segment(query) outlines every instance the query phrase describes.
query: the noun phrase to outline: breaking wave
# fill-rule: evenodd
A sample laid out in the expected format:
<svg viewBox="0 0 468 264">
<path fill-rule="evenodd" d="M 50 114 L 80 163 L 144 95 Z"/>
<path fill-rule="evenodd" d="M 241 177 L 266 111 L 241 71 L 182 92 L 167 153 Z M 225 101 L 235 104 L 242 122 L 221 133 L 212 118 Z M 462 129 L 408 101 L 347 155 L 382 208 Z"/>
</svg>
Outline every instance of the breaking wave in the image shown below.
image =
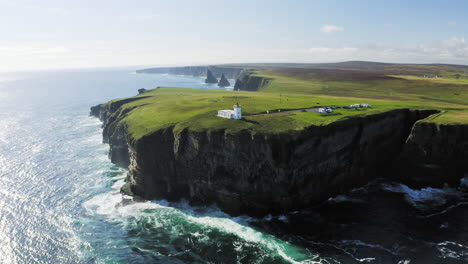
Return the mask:
<svg viewBox="0 0 468 264">
<path fill-rule="evenodd" d="M 382 187 L 385 191 L 400 193 L 404 194 L 405 200 L 411 205 L 415 208 L 423 211 L 427 211 L 442 207 L 455 200 L 461 197 L 464 194 L 457 189 L 448 187 L 447 185 L 442 188 L 423 188 L 419 190 L 413 189 L 404 184 L 398 183 L 394 183 L 390 184 L 386 184 Z"/>
<path fill-rule="evenodd" d="M 120 195 L 119 190 L 123 183 L 123 177 L 112 186 L 112 191 L 97 195 L 85 202 L 84 206 L 89 214 L 97 214 L 106 216 L 106 221 L 114 222 L 130 233 L 137 233 L 145 238 L 150 238 L 155 243 L 151 246 L 144 243 L 138 243 L 139 251 L 159 255 L 163 255 L 180 259 L 202 260 L 207 262 L 219 260 L 225 254 L 230 254 L 238 261 L 243 262 L 250 258 L 249 263 L 267 263 L 271 262 L 300 263 L 326 263 L 316 254 L 312 254 L 306 250 L 259 231 L 248 225 L 253 219 L 246 216 L 230 217 L 214 206 L 208 207 L 192 207 L 185 201 L 173 203 L 164 200 L 158 201 L 133 202 L 131 197 Z M 203 251 L 216 249 L 224 251 L 221 255 L 215 252 L 211 255 Z M 232 260 L 224 259 L 224 261 L 231 262 Z M 171 247 L 173 251 L 166 250 Z M 172 239 L 160 239 L 168 237 Z"/>
</svg>

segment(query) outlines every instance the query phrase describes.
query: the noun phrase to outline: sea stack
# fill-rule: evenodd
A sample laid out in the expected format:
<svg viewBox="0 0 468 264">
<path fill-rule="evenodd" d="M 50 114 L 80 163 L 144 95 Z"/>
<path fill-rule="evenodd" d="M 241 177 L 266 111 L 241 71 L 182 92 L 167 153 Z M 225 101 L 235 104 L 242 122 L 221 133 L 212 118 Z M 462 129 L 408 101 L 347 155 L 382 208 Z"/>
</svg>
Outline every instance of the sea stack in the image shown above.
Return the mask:
<svg viewBox="0 0 468 264">
<path fill-rule="evenodd" d="M 205 81 L 205 83 L 218 83 L 218 81 L 211 71 L 208 68 L 207 73 L 207 77 Z"/>
<path fill-rule="evenodd" d="M 225 73 L 223 73 L 220 80 L 218 84 L 219 87 L 225 87 L 230 86 L 230 84 L 228 80 L 226 78 L 224 74 Z"/>
</svg>

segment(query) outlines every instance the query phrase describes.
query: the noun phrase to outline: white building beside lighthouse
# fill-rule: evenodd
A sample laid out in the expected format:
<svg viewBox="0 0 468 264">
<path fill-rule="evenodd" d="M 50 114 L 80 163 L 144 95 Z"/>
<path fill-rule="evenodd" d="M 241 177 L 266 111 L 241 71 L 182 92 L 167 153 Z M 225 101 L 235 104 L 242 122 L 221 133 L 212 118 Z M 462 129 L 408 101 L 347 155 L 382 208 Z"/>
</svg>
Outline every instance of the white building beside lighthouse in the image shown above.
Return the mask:
<svg viewBox="0 0 468 264">
<path fill-rule="evenodd" d="M 242 119 L 242 114 L 241 105 L 240 107 L 239 103 L 236 103 L 233 108 L 233 110 L 218 110 L 218 112 L 217 116 L 230 119 Z"/>
</svg>

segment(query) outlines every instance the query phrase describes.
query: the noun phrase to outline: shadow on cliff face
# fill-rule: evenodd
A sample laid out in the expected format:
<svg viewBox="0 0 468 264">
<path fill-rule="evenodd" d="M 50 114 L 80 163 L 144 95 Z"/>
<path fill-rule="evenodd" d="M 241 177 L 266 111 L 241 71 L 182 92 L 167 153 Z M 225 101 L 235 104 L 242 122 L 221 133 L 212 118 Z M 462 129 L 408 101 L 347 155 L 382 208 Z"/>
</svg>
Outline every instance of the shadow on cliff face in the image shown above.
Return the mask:
<svg viewBox="0 0 468 264">
<path fill-rule="evenodd" d="M 463 176 L 468 173 L 468 132 L 468 125 L 460 125 L 456 124 L 450 125 L 441 125 L 425 122 L 419 122 L 414 125 L 401 153 L 397 159 L 393 166 L 393 178 L 419 188 L 427 186 L 435 186 L 440 187 L 447 183 L 455 186 Z"/>
</svg>

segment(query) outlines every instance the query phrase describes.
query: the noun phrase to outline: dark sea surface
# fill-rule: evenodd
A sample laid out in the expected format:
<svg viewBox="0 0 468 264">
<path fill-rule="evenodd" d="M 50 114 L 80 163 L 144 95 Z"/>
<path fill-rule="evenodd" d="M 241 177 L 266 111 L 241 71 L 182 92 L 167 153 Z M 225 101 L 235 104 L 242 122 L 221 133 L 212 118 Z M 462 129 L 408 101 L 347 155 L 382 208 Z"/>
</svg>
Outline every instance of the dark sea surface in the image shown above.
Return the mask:
<svg viewBox="0 0 468 264">
<path fill-rule="evenodd" d="M 0 263 L 279 263 L 468 263 L 468 179 L 457 186 L 438 189 L 430 188 L 415 190 L 401 184 L 377 179 L 366 186 L 333 198 L 317 207 L 280 216 L 268 216 L 259 220 L 244 216 L 230 217 L 214 207 L 192 207 L 185 201 L 170 203 L 162 201 L 134 202 L 118 193 L 127 171 L 113 165 L 107 157 L 108 145 L 102 143 L 101 123 L 89 115 L 89 107 L 112 99 L 136 95 L 138 88 L 153 88 L 157 86 L 171 86 L 216 89 L 215 85 L 205 85 L 202 78 L 178 76 L 138 74 L 121 70 L 89 71 L 36 72 L 0 74 Z"/>
</svg>

